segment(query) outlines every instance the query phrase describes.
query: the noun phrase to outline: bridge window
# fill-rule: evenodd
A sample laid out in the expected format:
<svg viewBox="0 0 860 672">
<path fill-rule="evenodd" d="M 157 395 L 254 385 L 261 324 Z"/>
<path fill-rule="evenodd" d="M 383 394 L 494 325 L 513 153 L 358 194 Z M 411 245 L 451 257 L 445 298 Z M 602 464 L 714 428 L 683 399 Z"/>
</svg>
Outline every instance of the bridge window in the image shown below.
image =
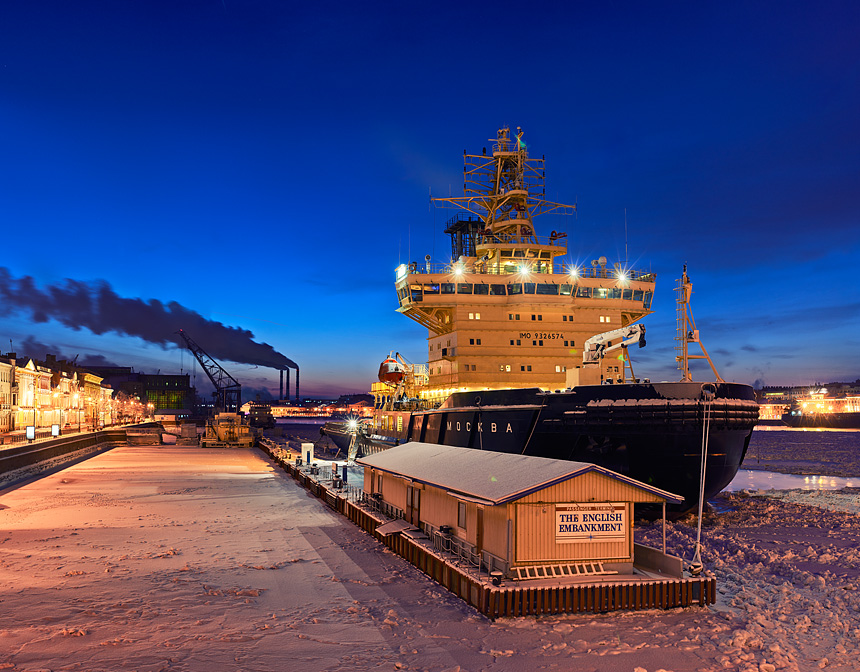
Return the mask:
<svg viewBox="0 0 860 672">
<path fill-rule="evenodd" d="M 537 283 L 524 283 L 524 293 L 527 294 L 535 294 L 536 284 Z"/>
<path fill-rule="evenodd" d="M 489 295 L 505 295 L 507 292 L 507 286 L 503 284 L 492 284 L 488 287 L 490 288 Z"/>
<path fill-rule="evenodd" d="M 434 283 L 432 284 L 424 284 L 423 290 L 425 294 L 440 294 L 440 287 L 438 283 Z"/>
<path fill-rule="evenodd" d="M 539 295 L 559 295 L 559 285 L 544 283 L 546 284 L 538 284 L 535 292 Z"/>
<path fill-rule="evenodd" d="M 489 290 L 489 285 L 483 284 L 474 284 L 474 294 L 479 295 L 487 295 Z"/>
<path fill-rule="evenodd" d="M 577 287 L 576 292 L 576 296 L 579 298 L 591 298 L 591 287 Z"/>
<path fill-rule="evenodd" d="M 522 283 L 507 284 L 508 295 L 519 295 L 523 293 L 523 288 Z"/>
<path fill-rule="evenodd" d="M 441 283 L 441 294 L 455 294 L 455 283 Z"/>
<path fill-rule="evenodd" d="M 473 294 L 472 287 L 472 283 L 457 283 L 457 294 Z"/>
</svg>

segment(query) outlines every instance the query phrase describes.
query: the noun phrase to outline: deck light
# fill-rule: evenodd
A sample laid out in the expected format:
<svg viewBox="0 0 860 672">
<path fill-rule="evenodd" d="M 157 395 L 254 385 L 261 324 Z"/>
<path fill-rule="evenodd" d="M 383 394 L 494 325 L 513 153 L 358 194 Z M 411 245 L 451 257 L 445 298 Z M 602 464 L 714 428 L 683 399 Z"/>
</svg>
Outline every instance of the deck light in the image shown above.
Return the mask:
<svg viewBox="0 0 860 672">
<path fill-rule="evenodd" d="M 531 269 L 528 264 L 521 264 L 519 267 L 519 274 L 525 276 L 529 276 L 531 273 Z"/>
<path fill-rule="evenodd" d="M 571 266 L 569 270 L 569 274 L 572 279 L 574 279 L 578 278 L 579 274 L 579 269 L 575 266 Z"/>
<path fill-rule="evenodd" d="M 347 423 L 348 431 L 352 432 L 356 431 L 358 427 L 358 423 L 357 419 L 354 418 L 350 418 Z"/>
<path fill-rule="evenodd" d="M 458 263 L 454 265 L 453 270 L 454 275 L 458 277 L 462 276 L 464 272 L 463 266 Z"/>
</svg>

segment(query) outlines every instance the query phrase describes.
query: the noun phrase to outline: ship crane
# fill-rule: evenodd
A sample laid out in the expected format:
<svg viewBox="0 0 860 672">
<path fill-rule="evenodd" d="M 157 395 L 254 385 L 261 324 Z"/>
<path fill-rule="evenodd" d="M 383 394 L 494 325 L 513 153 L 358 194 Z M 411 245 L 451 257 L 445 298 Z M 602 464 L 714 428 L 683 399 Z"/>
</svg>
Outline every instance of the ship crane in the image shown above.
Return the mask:
<svg viewBox="0 0 860 672">
<path fill-rule="evenodd" d="M 182 337 L 189 349 L 201 365 L 215 388 L 215 394 L 216 398 L 215 409 L 216 414 L 223 412 L 230 413 L 238 413 L 241 405 L 241 385 L 181 329 L 177 333 Z"/>
<path fill-rule="evenodd" d="M 631 378 L 635 379 L 632 368 L 632 364 L 626 354 L 627 347 L 637 342 L 640 348 L 646 345 L 645 336 L 646 330 L 644 325 L 637 323 L 629 326 L 595 335 L 585 341 L 583 352 L 583 365 L 598 365 L 606 355 L 618 349 L 623 349 L 625 363 L 630 369 Z"/>
</svg>

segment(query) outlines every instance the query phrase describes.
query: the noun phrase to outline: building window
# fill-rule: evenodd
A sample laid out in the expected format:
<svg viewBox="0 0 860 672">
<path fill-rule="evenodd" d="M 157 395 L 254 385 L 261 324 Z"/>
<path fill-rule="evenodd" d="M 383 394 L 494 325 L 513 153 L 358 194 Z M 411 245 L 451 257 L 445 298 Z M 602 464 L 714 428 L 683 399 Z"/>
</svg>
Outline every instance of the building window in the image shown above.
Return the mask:
<svg viewBox="0 0 860 672">
<path fill-rule="evenodd" d="M 601 314 L 600 318 L 600 322 L 603 323 L 610 323 L 611 321 L 611 316 L 602 316 Z"/>
<path fill-rule="evenodd" d="M 466 502 L 458 502 L 458 527 L 464 530 L 466 529 Z"/>
<path fill-rule="evenodd" d="M 505 365 L 505 370 L 506 372 L 510 372 L 511 370 L 511 365 Z"/>
<path fill-rule="evenodd" d="M 475 345 L 475 339 L 471 338 L 473 339 L 470 339 L 470 345 Z"/>
<path fill-rule="evenodd" d="M 527 371 L 532 371 L 532 366 L 530 365 L 527 366 Z"/>
<path fill-rule="evenodd" d="M 523 365 L 521 365 L 521 372 L 524 372 L 525 370 L 525 366 Z"/>
<path fill-rule="evenodd" d="M 535 340 L 533 340 L 532 344 L 534 345 L 532 346 L 537 346 L 537 341 Z"/>
<path fill-rule="evenodd" d="M 508 314 L 509 320 L 520 320 L 520 315 L 518 314 Z"/>
<path fill-rule="evenodd" d="M 481 315 L 478 311 L 476 314 L 475 312 L 475 318 L 476 320 L 480 320 L 481 319 Z"/>
<path fill-rule="evenodd" d="M 520 346 L 521 344 L 521 340 L 519 339 L 516 340 L 516 345 Z"/>
<path fill-rule="evenodd" d="M 567 321 L 567 315 L 563 315 L 563 321 Z"/>
<path fill-rule="evenodd" d="M 511 339 L 510 341 L 510 345 L 513 346 L 515 342 L 514 343 L 514 339 Z"/>
<path fill-rule="evenodd" d="M 474 319 L 474 313 L 471 313 L 470 311 L 469 315 L 469 319 L 472 320 Z"/>
</svg>

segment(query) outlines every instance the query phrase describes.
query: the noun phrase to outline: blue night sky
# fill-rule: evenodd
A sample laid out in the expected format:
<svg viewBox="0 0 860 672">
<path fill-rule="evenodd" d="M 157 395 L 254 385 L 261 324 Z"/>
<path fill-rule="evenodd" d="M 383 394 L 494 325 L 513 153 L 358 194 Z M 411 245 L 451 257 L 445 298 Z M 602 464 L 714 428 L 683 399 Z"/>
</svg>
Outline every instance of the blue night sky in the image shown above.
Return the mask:
<svg viewBox="0 0 860 672">
<path fill-rule="evenodd" d="M 3 233 L 2 284 L 16 291 L 17 303 L 0 293 L 0 350 L 50 347 L 62 356 L 105 360 L 149 372 L 191 370 L 188 352 L 115 331 L 106 311 L 96 328 L 75 323 L 62 300 L 39 307 L 59 287 L 106 288 L 117 297 L 175 303 L 212 321 L 249 332 L 301 366 L 303 397 L 367 391 L 382 358 L 395 349 L 416 363 L 426 361 L 426 330 L 395 312 L 394 267 L 403 260 L 450 260 L 450 244 L 442 232 L 448 212 L 428 208 L 428 194 L 462 193 L 462 151 L 480 152 L 501 125 L 521 126 L 532 154 L 547 156 L 547 197 L 579 204 L 577 217 L 537 219 L 538 232 L 569 231 L 571 261 L 625 257 L 625 208 L 630 263 L 659 275 L 647 348 L 633 353 L 637 374 L 674 380 L 675 283 L 685 262 L 694 283 L 693 312 L 707 347 L 726 380 L 773 385 L 860 379 L 860 41 L 860 2 L 749 2 L 391 3 L 279 2 L 272 0 L 32 1 L 0 4 L 0 217 Z M 218 358 L 247 387 L 277 390 L 277 371 Z M 205 348 L 208 335 L 187 330 Z"/>
</svg>

